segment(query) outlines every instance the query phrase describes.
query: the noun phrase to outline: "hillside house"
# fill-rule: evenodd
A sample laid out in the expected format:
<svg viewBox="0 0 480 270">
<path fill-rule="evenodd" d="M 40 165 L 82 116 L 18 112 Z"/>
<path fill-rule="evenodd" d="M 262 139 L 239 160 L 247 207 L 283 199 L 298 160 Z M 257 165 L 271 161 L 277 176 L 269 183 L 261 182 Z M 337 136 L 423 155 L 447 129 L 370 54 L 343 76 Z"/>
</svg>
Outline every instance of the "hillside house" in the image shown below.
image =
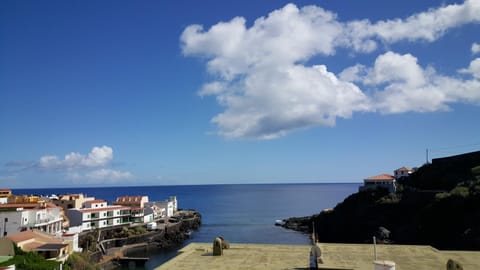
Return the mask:
<svg viewBox="0 0 480 270">
<path fill-rule="evenodd" d="M 383 174 L 375 176 L 364 179 L 364 185 L 359 187 L 359 192 L 370 189 L 383 188 L 387 189 L 388 191 L 392 193 L 396 192 L 396 180 L 394 176 L 389 174 Z"/>
</svg>

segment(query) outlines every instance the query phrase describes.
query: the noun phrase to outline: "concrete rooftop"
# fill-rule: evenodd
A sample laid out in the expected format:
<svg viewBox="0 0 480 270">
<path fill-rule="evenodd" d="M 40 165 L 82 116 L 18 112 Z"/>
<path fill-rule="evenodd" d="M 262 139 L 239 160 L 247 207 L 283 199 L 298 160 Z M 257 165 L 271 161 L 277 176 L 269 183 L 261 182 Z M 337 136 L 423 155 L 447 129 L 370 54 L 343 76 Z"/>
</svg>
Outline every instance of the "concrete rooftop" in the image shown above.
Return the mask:
<svg viewBox="0 0 480 270">
<path fill-rule="evenodd" d="M 209 243 L 192 243 L 180 250 L 176 257 L 160 266 L 155 270 L 176 269 L 268 269 L 309 269 L 309 255 L 311 246 L 305 245 L 278 245 L 256 244 L 242 244 L 230 243 L 230 249 L 224 249 L 223 256 L 212 256 L 213 245 Z M 458 251 L 440 251 L 429 246 L 391 245 L 377 245 L 377 260 L 386 260 L 395 262 L 397 270 L 415 270 L 446 269 L 447 259 L 454 259 L 461 263 L 464 269 L 480 269 L 480 252 Z M 319 265 L 320 269 L 366 269 L 370 270 L 374 269 L 373 262 L 373 245 L 365 244 L 338 244 L 322 243 L 318 245 L 322 251 L 323 265 Z"/>
</svg>

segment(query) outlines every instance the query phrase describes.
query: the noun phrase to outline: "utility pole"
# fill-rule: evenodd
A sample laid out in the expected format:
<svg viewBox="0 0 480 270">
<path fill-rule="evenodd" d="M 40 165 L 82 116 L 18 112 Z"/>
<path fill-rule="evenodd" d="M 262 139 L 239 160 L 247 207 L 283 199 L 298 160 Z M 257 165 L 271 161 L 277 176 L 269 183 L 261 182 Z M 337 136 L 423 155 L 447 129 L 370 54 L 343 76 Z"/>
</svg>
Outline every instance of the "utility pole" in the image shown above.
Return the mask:
<svg viewBox="0 0 480 270">
<path fill-rule="evenodd" d="M 429 152 L 427 147 L 426 150 L 426 164 L 429 164 Z"/>
</svg>

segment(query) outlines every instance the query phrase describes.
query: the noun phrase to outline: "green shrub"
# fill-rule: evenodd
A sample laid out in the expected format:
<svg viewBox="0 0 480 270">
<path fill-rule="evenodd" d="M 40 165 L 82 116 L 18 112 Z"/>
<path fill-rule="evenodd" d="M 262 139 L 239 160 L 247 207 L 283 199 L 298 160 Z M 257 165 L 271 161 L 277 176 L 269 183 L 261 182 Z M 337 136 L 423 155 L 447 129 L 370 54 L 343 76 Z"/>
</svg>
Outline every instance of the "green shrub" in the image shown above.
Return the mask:
<svg viewBox="0 0 480 270">
<path fill-rule="evenodd" d="M 87 253 L 74 253 L 69 256 L 64 266 L 64 270 L 68 270 L 69 269 L 74 270 L 78 269 L 87 270 L 96 270 L 101 269 L 98 267 L 89 260 L 88 255 Z"/>
<path fill-rule="evenodd" d="M 469 196 L 469 189 L 466 187 L 462 186 L 458 186 L 451 190 L 450 193 L 453 197 L 454 196 L 464 197 L 465 198 Z"/>
<path fill-rule="evenodd" d="M 450 197 L 450 193 L 444 192 L 439 193 L 435 194 L 435 198 L 436 200 L 440 200 Z"/>
<path fill-rule="evenodd" d="M 471 170 L 472 174 L 476 175 L 480 175 L 480 166 L 475 166 L 477 167 L 473 167 Z"/>
<path fill-rule="evenodd" d="M 46 260 L 45 258 L 38 254 L 33 252 L 26 252 L 15 246 L 15 256 L 11 259 L 0 264 L 2 266 L 15 265 L 17 269 L 28 269 L 43 270 L 47 270 L 58 269 L 60 264 L 59 262 Z"/>
<path fill-rule="evenodd" d="M 140 235 L 143 234 L 147 233 L 147 231 L 145 227 L 141 226 L 136 226 L 138 227 L 135 227 L 136 234 Z"/>
</svg>

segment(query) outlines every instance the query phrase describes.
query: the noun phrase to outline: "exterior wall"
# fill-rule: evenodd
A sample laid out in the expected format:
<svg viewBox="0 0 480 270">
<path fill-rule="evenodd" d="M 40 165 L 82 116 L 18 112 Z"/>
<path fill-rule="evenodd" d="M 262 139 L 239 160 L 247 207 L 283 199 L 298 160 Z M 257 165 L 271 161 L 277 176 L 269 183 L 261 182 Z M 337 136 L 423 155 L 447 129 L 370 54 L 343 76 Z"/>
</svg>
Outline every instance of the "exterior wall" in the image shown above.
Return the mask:
<svg viewBox="0 0 480 270">
<path fill-rule="evenodd" d="M 167 217 L 169 217 L 173 216 L 174 212 L 174 207 L 173 202 L 169 201 L 164 201 L 162 202 L 158 202 L 156 203 L 159 208 L 163 208 L 167 211 L 165 213 Z"/>
<path fill-rule="evenodd" d="M 404 177 L 408 177 L 410 174 L 410 170 L 400 169 L 399 170 L 395 170 L 394 173 L 394 177 L 397 179 Z"/>
<path fill-rule="evenodd" d="M 173 204 L 173 210 L 174 212 L 178 211 L 178 204 L 176 196 L 172 196 L 169 198 L 169 202 L 170 200 Z"/>
<path fill-rule="evenodd" d="M 52 202 L 58 206 L 62 207 L 65 210 L 75 208 L 82 208 L 82 207 L 85 202 L 95 200 L 95 198 L 93 197 L 86 197 L 85 198 L 83 194 L 70 194 L 66 195 L 61 195 L 59 200 L 52 200 Z"/>
<path fill-rule="evenodd" d="M 10 189 L 0 189 L 0 197 L 9 197 L 13 194 L 12 193 Z"/>
<path fill-rule="evenodd" d="M 151 209 L 152 213 L 153 211 L 154 219 L 161 218 L 166 216 L 166 208 L 162 207 L 161 208 L 158 204 L 157 206 L 157 202 L 150 202 L 145 204 L 145 209 Z"/>
<path fill-rule="evenodd" d="M 115 208 L 111 209 L 107 209 L 103 208 L 98 210 L 94 208 L 92 209 L 69 209 L 67 212 L 67 216 L 70 218 L 72 226 L 81 226 L 81 230 L 83 231 L 92 229 L 109 227 L 129 223 L 129 219 L 130 213 L 128 210 Z"/>
<path fill-rule="evenodd" d="M 154 221 L 154 213 L 152 208 L 144 208 L 144 217 L 143 221 L 144 223 L 148 223 Z"/>
<path fill-rule="evenodd" d="M 396 192 L 396 188 L 395 181 L 393 180 L 387 180 L 387 179 L 383 181 L 381 180 L 373 180 L 375 181 L 364 180 L 364 185 L 360 187 L 359 186 L 359 191 L 362 191 L 370 189 L 375 189 L 379 187 L 384 188 L 385 188 L 391 193 Z"/>
<path fill-rule="evenodd" d="M 80 252 L 83 250 L 78 246 L 79 240 L 78 242 L 79 236 L 76 232 L 75 234 L 72 234 L 62 235 L 62 239 L 68 243 L 70 247 L 69 246 L 69 251 Z"/>
<path fill-rule="evenodd" d="M 0 237 L 6 236 L 11 234 L 13 233 L 20 232 L 22 228 L 24 225 L 24 216 L 22 212 L 23 211 L 8 211 L 4 212 L 0 212 Z"/>
<path fill-rule="evenodd" d="M 6 197 L 0 197 L 0 204 L 6 204 L 8 202 L 8 198 Z"/>
<path fill-rule="evenodd" d="M 68 218 L 70 221 L 70 226 L 73 227 L 77 226 L 82 225 L 83 217 L 83 213 L 78 209 L 68 209 L 66 212 L 66 214 Z"/>
<path fill-rule="evenodd" d="M 37 229 L 53 235 L 61 232 L 62 227 L 61 225 L 63 218 L 59 214 L 55 215 L 55 211 L 53 214 L 48 211 L 48 209 L 19 209 L 16 211 L 10 211 L 0 212 L 0 220 L 1 236 L 2 236 L 28 229 Z"/>
<path fill-rule="evenodd" d="M 102 200 L 90 200 L 92 201 L 87 201 L 83 203 L 83 207 L 86 208 L 93 208 L 91 209 L 99 208 L 103 208 L 107 207 L 107 202 Z"/>
<path fill-rule="evenodd" d="M 62 224 L 63 219 L 60 212 L 60 209 L 56 208 L 47 208 L 45 209 L 40 209 L 24 210 L 28 215 L 28 222 L 26 226 L 30 229 L 30 228 L 34 228 L 51 234 L 56 234 L 62 231 Z"/>
</svg>

